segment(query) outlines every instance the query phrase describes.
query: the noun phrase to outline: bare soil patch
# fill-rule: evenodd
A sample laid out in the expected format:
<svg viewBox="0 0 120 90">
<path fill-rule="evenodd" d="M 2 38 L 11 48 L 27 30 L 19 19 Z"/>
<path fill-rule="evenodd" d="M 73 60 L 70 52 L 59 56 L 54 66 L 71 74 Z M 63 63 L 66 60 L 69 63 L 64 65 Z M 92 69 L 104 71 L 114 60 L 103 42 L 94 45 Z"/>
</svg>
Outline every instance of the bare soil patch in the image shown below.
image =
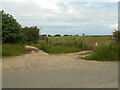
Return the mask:
<svg viewBox="0 0 120 90">
<path fill-rule="evenodd" d="M 39 52 L 33 52 L 25 54 L 25 55 L 13 57 L 3 58 L 2 63 L 3 68 L 3 72 L 12 72 L 27 71 L 33 71 L 33 70 L 35 71 L 47 69 L 53 68 L 57 68 L 68 67 L 75 66 L 83 64 L 89 64 L 93 65 L 93 64 L 95 65 L 103 63 L 106 63 L 104 62 L 92 61 L 88 61 L 80 59 L 79 57 L 83 56 L 81 57 L 83 57 L 91 53 L 93 51 L 84 51 L 73 53 L 64 54 L 50 55 L 46 53 L 41 50 L 37 51 Z"/>
</svg>

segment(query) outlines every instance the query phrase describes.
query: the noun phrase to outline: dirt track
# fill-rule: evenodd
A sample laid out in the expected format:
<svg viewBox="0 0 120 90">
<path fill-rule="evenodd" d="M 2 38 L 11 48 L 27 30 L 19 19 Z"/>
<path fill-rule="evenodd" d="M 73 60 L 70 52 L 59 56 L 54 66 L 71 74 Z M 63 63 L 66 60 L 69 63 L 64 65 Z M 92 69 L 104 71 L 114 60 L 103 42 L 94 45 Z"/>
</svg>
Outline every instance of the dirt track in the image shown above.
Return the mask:
<svg viewBox="0 0 120 90">
<path fill-rule="evenodd" d="M 118 63 L 116 62 L 102 62 L 92 61 L 82 60 L 78 57 L 84 56 L 83 52 L 84 53 L 92 52 L 90 51 L 85 51 L 76 53 L 72 53 L 59 55 L 50 55 L 42 51 L 38 51 L 40 52 L 35 52 L 30 54 L 26 54 L 21 56 L 6 58 L 3 59 L 3 63 L 2 86 L 4 88 L 118 88 Z"/>
<path fill-rule="evenodd" d="M 11 72 L 18 71 L 16 72 L 21 71 L 35 71 L 47 69 L 54 68 L 58 68 L 75 66 L 83 64 L 87 64 L 86 65 L 88 64 L 95 65 L 103 63 L 107 63 L 109 62 L 105 62 L 89 61 L 83 60 L 78 57 L 83 56 L 85 55 L 82 53 L 88 53 L 92 51 L 85 51 L 74 53 L 65 54 L 57 55 L 50 55 L 40 50 L 41 51 L 30 53 L 31 54 L 27 54 L 20 56 L 12 57 L 4 58 L 2 62 L 3 70 L 3 72 Z"/>
</svg>

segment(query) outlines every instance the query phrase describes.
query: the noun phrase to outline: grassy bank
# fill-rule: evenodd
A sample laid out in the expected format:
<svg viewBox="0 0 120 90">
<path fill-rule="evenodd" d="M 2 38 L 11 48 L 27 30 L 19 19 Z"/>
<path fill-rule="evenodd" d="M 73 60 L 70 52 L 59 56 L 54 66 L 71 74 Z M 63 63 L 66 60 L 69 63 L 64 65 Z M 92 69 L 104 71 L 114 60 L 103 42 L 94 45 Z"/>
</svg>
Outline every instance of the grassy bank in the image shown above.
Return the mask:
<svg viewBox="0 0 120 90">
<path fill-rule="evenodd" d="M 24 45 L 18 44 L 3 44 L 2 47 L 2 56 L 5 57 L 12 56 L 16 56 L 24 54 L 26 50 L 25 49 Z"/>
<path fill-rule="evenodd" d="M 108 45 L 104 45 L 100 47 L 96 48 L 95 52 L 91 55 L 83 59 L 90 60 L 104 61 L 118 61 L 120 58 L 120 54 L 119 56 L 120 52 L 119 50 L 120 48 L 120 44 L 112 43 Z"/>
</svg>

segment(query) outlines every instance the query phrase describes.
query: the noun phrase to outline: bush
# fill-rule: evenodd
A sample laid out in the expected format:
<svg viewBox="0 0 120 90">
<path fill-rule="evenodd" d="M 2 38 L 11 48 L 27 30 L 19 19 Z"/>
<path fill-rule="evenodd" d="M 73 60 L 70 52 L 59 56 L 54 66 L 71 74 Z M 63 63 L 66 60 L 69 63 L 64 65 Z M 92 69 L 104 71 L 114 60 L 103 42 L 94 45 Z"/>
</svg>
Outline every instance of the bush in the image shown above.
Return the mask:
<svg viewBox="0 0 120 90">
<path fill-rule="evenodd" d="M 35 26 L 31 27 L 27 27 L 23 28 L 23 32 L 26 37 L 26 41 L 32 43 L 37 43 L 37 42 L 39 38 L 39 32 L 40 30 Z"/>
<path fill-rule="evenodd" d="M 115 36 L 116 41 L 120 43 L 120 31 L 116 31 L 114 32 L 113 33 L 114 38 Z"/>
<path fill-rule="evenodd" d="M 2 42 L 5 43 L 19 43 L 23 42 L 24 38 L 24 35 L 22 33 L 22 29 L 20 24 L 14 19 L 12 15 L 4 13 L 4 11 L 0 11 L 2 12 Z"/>
</svg>

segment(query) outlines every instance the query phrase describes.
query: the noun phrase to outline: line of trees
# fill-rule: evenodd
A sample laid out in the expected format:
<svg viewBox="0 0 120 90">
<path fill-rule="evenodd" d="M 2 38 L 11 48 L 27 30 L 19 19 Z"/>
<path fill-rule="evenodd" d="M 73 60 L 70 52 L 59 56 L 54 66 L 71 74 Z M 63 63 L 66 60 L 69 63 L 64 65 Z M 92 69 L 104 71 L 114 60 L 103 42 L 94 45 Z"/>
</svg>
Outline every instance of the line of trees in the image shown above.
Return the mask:
<svg viewBox="0 0 120 90">
<path fill-rule="evenodd" d="M 22 27 L 12 15 L 8 14 L 3 11 L 0 11 L 1 14 L 2 12 L 2 43 L 24 43 L 31 42 L 29 43 L 33 42 L 37 42 L 37 41 L 39 38 L 39 33 L 40 29 L 38 28 L 36 27 L 38 26 L 26 27 L 22 28 Z"/>
<path fill-rule="evenodd" d="M 41 36 L 45 37 L 49 36 L 47 37 L 56 36 L 62 36 L 61 34 L 49 35 L 51 34 L 46 35 L 48 34 L 42 34 Z M 66 35 L 62 35 L 65 36 L 80 36 L 78 35 L 74 35 L 64 34 Z"/>
</svg>

